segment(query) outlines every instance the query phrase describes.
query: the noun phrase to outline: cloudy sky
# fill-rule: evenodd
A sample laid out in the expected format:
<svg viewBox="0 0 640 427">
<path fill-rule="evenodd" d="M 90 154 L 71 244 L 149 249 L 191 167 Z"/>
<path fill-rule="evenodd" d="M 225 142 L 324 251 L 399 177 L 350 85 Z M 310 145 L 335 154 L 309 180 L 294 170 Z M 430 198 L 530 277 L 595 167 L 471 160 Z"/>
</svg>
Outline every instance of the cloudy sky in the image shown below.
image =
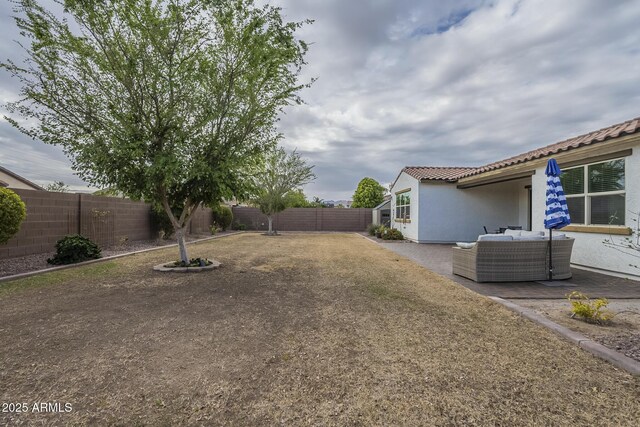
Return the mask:
<svg viewBox="0 0 640 427">
<path fill-rule="evenodd" d="M 300 37 L 312 44 L 303 78 L 318 77 L 317 82 L 302 94 L 307 104 L 287 110 L 280 124 L 286 148 L 297 148 L 315 167 L 317 180 L 305 189 L 306 195 L 330 199 L 350 198 L 359 180 L 368 175 L 385 184 L 392 181 L 404 165 L 451 166 L 477 166 L 639 116 L 640 112 L 640 2 L 632 0 L 499 0 L 491 1 L 469 0 L 450 1 L 430 0 L 275 0 L 289 20 L 312 19 L 316 22 L 300 31 Z M 0 118 L 0 164 L 42 185 L 60 179 L 78 189 L 87 187 L 72 173 L 69 162 L 60 149 L 27 139 Z M 0 22 L 4 35 L 0 41 L 0 59 L 17 58 L 19 54 L 13 39 L 17 39 L 8 2 L 0 3 Z M 0 102 L 15 99 L 18 90 L 7 74 L 0 71 Z"/>
</svg>

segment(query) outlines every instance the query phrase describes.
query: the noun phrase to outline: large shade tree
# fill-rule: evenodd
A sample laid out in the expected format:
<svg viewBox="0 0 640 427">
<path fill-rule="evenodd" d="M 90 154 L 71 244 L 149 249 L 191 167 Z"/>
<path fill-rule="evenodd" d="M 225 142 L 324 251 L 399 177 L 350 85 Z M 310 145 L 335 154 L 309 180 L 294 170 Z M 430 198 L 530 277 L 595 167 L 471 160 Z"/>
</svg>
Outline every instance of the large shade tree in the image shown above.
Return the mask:
<svg viewBox="0 0 640 427">
<path fill-rule="evenodd" d="M 313 166 L 307 165 L 306 161 L 297 152 L 287 153 L 283 148 L 278 148 L 268 154 L 262 167 L 254 172 L 252 180 L 252 188 L 250 201 L 266 215 L 268 220 L 268 235 L 275 234 L 273 227 L 273 216 L 287 208 L 290 194 L 316 178 L 312 171 Z"/>
<path fill-rule="evenodd" d="M 307 85 L 298 81 L 307 45 L 295 37 L 295 31 L 305 23 L 284 23 L 278 8 L 256 6 L 253 0 L 108 0 L 96 1 L 64 0 L 56 1 L 64 11 L 64 19 L 32 0 L 16 0 L 16 22 L 27 42 L 22 43 L 27 59 L 22 65 L 9 61 L 1 65 L 21 84 L 21 100 L 7 105 L 10 123 L 26 134 L 47 143 L 61 145 L 72 160 L 74 168 L 84 180 L 100 188 L 112 188 L 132 198 L 143 199 L 163 207 L 175 229 L 182 261 L 188 260 L 184 236 L 193 214 L 200 205 L 215 202 L 239 190 L 242 185 L 242 172 L 256 163 L 276 143 L 275 121 L 285 105 L 301 102 L 298 91 Z"/>
<path fill-rule="evenodd" d="M 385 188 L 381 185 L 373 178 L 365 177 L 359 183 L 353 197 L 352 208 L 373 208 L 380 204 L 384 200 Z"/>
</svg>

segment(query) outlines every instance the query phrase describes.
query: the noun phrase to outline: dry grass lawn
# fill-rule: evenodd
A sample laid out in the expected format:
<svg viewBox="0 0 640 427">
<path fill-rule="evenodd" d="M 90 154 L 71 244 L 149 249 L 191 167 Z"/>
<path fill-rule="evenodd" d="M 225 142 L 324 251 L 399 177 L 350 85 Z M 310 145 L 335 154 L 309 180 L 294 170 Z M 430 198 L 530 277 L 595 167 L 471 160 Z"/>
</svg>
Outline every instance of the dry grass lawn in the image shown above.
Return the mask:
<svg viewBox="0 0 640 427">
<path fill-rule="evenodd" d="M 18 281 L 0 288 L 0 402 L 70 402 L 74 411 L 62 414 L 0 413 L 0 424 L 247 425 L 635 425 L 640 417 L 640 379 L 632 377 L 494 303 L 381 248 L 353 234 L 289 234 L 276 237 L 242 234 L 191 246 L 191 256 L 212 256 L 224 264 L 220 270 L 201 274 L 171 275 L 152 272 L 150 266 L 176 257 L 174 248 Z"/>
</svg>

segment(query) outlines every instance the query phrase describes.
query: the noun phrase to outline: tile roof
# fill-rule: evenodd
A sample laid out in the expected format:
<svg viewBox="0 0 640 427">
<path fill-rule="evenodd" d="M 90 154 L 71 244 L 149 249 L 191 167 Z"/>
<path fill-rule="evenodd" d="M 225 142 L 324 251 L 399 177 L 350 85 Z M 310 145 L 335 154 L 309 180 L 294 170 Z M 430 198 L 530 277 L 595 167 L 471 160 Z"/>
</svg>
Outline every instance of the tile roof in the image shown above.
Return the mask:
<svg viewBox="0 0 640 427">
<path fill-rule="evenodd" d="M 402 171 L 419 180 L 439 180 L 453 182 L 465 177 L 471 176 L 552 155 L 562 152 L 598 143 L 612 139 L 640 132 L 640 117 L 633 119 L 592 132 L 565 140 L 515 156 L 479 167 L 405 167 Z"/>
<path fill-rule="evenodd" d="M 459 177 L 475 170 L 477 168 L 471 167 L 430 167 L 408 166 L 402 169 L 402 171 L 419 180 L 433 180 L 452 181 L 456 181 Z"/>
</svg>

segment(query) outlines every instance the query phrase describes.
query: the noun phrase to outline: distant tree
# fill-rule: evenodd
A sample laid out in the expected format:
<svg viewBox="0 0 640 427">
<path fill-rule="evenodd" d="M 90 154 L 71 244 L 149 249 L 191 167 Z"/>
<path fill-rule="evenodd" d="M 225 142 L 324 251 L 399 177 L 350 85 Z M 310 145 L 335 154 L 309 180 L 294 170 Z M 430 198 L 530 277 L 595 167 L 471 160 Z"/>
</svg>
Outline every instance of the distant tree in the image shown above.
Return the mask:
<svg viewBox="0 0 640 427">
<path fill-rule="evenodd" d="M 345 207 L 342 203 L 338 203 L 340 204 L 336 205 L 336 208 L 345 208 Z"/>
<path fill-rule="evenodd" d="M 209 206 L 212 213 L 212 221 L 215 226 L 219 227 L 222 231 L 226 231 L 230 227 L 233 222 L 233 214 L 232 210 L 229 206 L 221 204 L 216 204 Z"/>
<path fill-rule="evenodd" d="M 325 203 L 325 201 L 317 196 L 314 196 L 311 202 L 310 201 L 310 206 L 313 207 L 320 208 L 324 208 L 328 207 L 327 203 Z"/>
<path fill-rule="evenodd" d="M 121 192 L 114 188 L 106 188 L 95 191 L 93 194 L 94 196 L 109 197 L 119 197 L 121 196 Z"/>
<path fill-rule="evenodd" d="M 69 185 L 65 185 L 63 181 L 55 181 L 53 182 L 48 184 L 44 187 L 46 191 L 52 192 L 56 192 L 65 193 L 70 191 Z"/>
<path fill-rule="evenodd" d="M 366 177 L 360 181 L 356 190 L 353 196 L 353 202 L 351 206 L 353 208 L 373 208 L 383 202 L 385 192 L 385 188 L 372 178 Z"/>
<path fill-rule="evenodd" d="M 254 174 L 250 199 L 253 205 L 257 206 L 268 219 L 268 235 L 276 234 L 273 229 L 273 216 L 287 207 L 287 194 L 306 184 L 316 177 L 312 172 L 313 165 L 309 167 L 296 151 L 289 154 L 281 147 L 267 154 L 263 167 Z"/>
<path fill-rule="evenodd" d="M 275 126 L 279 114 L 285 106 L 301 102 L 298 93 L 306 85 L 297 83 L 308 45 L 294 36 L 303 23 L 284 23 L 279 8 L 270 6 L 256 7 L 254 0 L 156 0 L 56 1 L 64 7 L 64 18 L 60 18 L 33 0 L 15 0 L 16 23 L 30 45 L 24 44 L 27 59 L 22 66 L 9 61 L 1 64 L 22 86 L 20 100 L 6 105 L 9 114 L 28 118 L 22 121 L 6 116 L 11 124 L 27 135 L 50 144 L 60 144 L 70 156 L 81 178 L 101 188 L 114 188 L 134 200 L 142 199 L 162 206 L 174 228 L 182 262 L 189 262 L 184 237 L 196 208 L 231 197 L 242 189 L 242 172 L 258 162 L 264 152 L 274 147 L 278 136 Z"/>
<path fill-rule="evenodd" d="M 7 188 L 0 187 L 0 244 L 4 244 L 20 230 L 20 226 L 22 222 L 26 217 L 26 206 L 19 196 L 13 191 Z"/>
<path fill-rule="evenodd" d="M 292 208 L 303 208 L 310 207 L 310 203 L 307 199 L 302 189 L 297 189 L 289 192 L 285 195 L 285 204 L 287 208 L 291 207 Z"/>
</svg>

